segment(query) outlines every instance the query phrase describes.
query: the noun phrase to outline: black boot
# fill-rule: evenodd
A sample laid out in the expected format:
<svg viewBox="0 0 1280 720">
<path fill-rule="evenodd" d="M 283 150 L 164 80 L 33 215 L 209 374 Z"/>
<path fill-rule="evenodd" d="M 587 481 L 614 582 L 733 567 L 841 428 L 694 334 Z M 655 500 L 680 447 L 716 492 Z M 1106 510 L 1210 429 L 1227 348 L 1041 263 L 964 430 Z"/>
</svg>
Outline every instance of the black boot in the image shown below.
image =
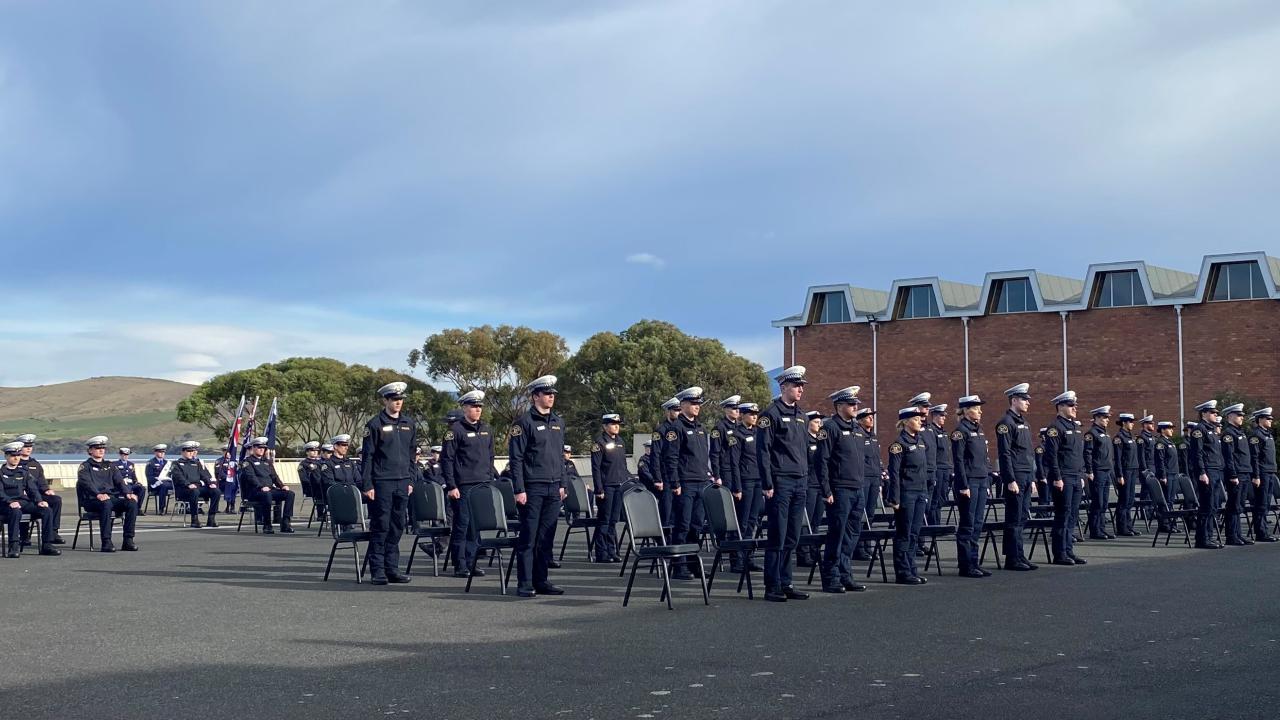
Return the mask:
<svg viewBox="0 0 1280 720">
<path fill-rule="evenodd" d="M 122 550 L 131 552 L 138 551 L 138 548 L 134 541 L 133 537 L 125 537 L 122 547 Z"/>
<path fill-rule="evenodd" d="M 212 528 L 220 527 L 219 526 L 216 520 L 216 512 L 210 512 L 207 517 L 207 521 L 206 526 Z"/>
<path fill-rule="evenodd" d="M 21 554 L 21 541 L 17 542 L 9 542 L 8 549 L 6 555 L 7 558 L 18 558 Z"/>
<path fill-rule="evenodd" d="M 62 554 L 60 550 L 56 548 L 51 544 L 46 544 L 41 547 L 39 554 L 45 556 L 59 556 Z"/>
</svg>

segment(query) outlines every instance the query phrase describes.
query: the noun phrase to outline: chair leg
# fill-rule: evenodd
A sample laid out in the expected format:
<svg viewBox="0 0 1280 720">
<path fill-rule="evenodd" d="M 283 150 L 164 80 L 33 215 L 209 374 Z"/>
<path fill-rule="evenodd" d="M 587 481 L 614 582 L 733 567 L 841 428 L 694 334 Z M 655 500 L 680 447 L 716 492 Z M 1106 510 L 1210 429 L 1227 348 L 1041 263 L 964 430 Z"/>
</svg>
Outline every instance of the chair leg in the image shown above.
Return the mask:
<svg viewBox="0 0 1280 720">
<path fill-rule="evenodd" d="M 619 575 L 620 579 L 625 573 L 627 564 L 631 554 L 631 543 L 629 542 L 624 552 L 623 560 L 621 564 Z"/>
<path fill-rule="evenodd" d="M 659 601 L 665 600 L 668 609 L 672 610 L 673 608 L 671 595 L 672 591 L 669 578 L 670 574 L 670 566 L 666 559 L 659 560 L 660 572 L 663 584 L 663 589 Z"/>
<path fill-rule="evenodd" d="M 332 544 L 330 556 L 329 556 L 324 575 L 324 581 L 327 581 L 329 577 L 336 552 L 339 543 L 336 541 Z"/>
<path fill-rule="evenodd" d="M 935 560 L 934 564 L 937 576 L 943 575 L 942 562 L 940 555 L 939 545 L 936 536 L 931 539 L 931 550 L 929 560 Z M 926 572 L 928 568 L 928 560 L 926 566 Z"/>
<path fill-rule="evenodd" d="M 586 552 L 586 560 L 589 564 L 593 561 L 592 554 L 593 538 L 590 526 L 583 528 L 586 541 L 585 554 Z"/>
<path fill-rule="evenodd" d="M 82 525 L 84 521 L 82 517 L 77 523 L 76 529 L 73 538 L 72 550 L 75 550 L 78 543 L 78 536 Z"/>
<path fill-rule="evenodd" d="M 698 566 L 700 583 L 702 588 L 702 592 L 704 597 L 704 605 L 709 605 L 709 588 L 705 567 L 700 556 L 694 554 L 694 557 L 697 561 Z"/>
<path fill-rule="evenodd" d="M 883 583 L 887 583 L 887 573 L 884 556 L 884 548 L 888 541 L 881 541 L 880 545 L 877 548 L 877 554 L 881 571 Z"/>
<path fill-rule="evenodd" d="M 475 575 L 476 563 L 478 562 L 479 552 L 478 549 L 476 555 L 469 569 L 467 581 L 464 591 L 465 592 L 469 593 Z"/>
<path fill-rule="evenodd" d="M 512 552 L 509 556 L 507 564 L 506 574 L 504 582 L 509 586 L 509 580 L 514 570 L 516 559 L 516 553 L 513 547 Z"/>
<path fill-rule="evenodd" d="M 559 553 L 558 561 L 562 562 L 569 538 L 573 530 L 572 524 L 567 529 L 565 533 Z"/>
<path fill-rule="evenodd" d="M 623 606 L 625 607 L 628 605 L 630 596 L 634 582 L 640 559 L 638 554 L 632 563 L 630 576 L 625 590 Z"/>
<path fill-rule="evenodd" d="M 411 552 L 406 566 L 405 573 L 407 574 L 411 573 L 412 567 L 418 546 L 418 538 L 415 536 L 411 545 Z"/>
<path fill-rule="evenodd" d="M 715 576 L 718 571 L 723 551 L 718 548 L 713 559 L 710 576 L 706 581 L 707 590 L 709 591 L 714 581 Z"/>
</svg>

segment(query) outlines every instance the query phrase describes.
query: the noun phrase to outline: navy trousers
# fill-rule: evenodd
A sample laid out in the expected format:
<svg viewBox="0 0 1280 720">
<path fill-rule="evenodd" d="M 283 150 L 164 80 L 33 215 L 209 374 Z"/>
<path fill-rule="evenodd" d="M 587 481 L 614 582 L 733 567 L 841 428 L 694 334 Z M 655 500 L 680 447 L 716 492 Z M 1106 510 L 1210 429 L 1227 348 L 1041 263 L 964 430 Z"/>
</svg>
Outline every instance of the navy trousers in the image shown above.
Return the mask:
<svg viewBox="0 0 1280 720">
<path fill-rule="evenodd" d="M 1074 532 L 1079 510 L 1081 477 L 1072 475 L 1062 475 L 1063 489 L 1051 488 L 1053 504 L 1052 548 L 1054 559 L 1069 559 L 1074 557 Z"/>
<path fill-rule="evenodd" d="M 1134 532 L 1133 516 L 1132 512 L 1136 495 L 1136 486 L 1140 481 L 1140 474 L 1137 468 L 1126 468 L 1124 472 L 1125 484 L 1121 486 L 1117 484 L 1117 498 L 1115 512 L 1115 522 L 1117 534 Z"/>
<path fill-rule="evenodd" d="M 605 486 L 604 491 L 604 499 L 597 498 L 597 516 L 601 523 L 593 539 L 595 547 L 595 559 L 600 562 L 607 562 L 610 558 L 618 556 L 618 546 L 617 525 L 621 518 L 622 507 L 620 486 Z"/>
<path fill-rule="evenodd" d="M 1008 563 L 1025 559 L 1023 537 L 1025 525 L 1028 519 L 1030 505 L 1031 487 L 1034 480 L 1034 473 L 1030 471 L 1016 472 L 1013 481 L 1017 483 L 1018 493 L 1012 493 L 1006 488 L 1004 499 L 1005 507 L 1005 521 L 1006 525 L 1003 536 L 1003 553 Z M 1006 483 L 1011 480 L 1002 477 L 1001 482 Z"/>
<path fill-rule="evenodd" d="M 518 587 L 525 590 L 534 590 L 548 584 L 548 562 L 551 557 L 561 505 L 558 483 L 539 482 L 526 484 L 527 502 L 519 508 L 520 532 L 516 544 Z"/>
<path fill-rule="evenodd" d="M 368 504 L 371 536 L 368 549 L 368 561 L 371 577 L 399 573 L 400 540 L 404 532 L 408 499 L 408 484 L 407 480 L 374 481 L 374 499 Z M 286 518 L 291 515 L 292 501 L 291 496 L 286 505 Z"/>
<path fill-rule="evenodd" d="M 805 513 L 805 505 L 807 497 L 807 477 L 774 477 L 774 494 L 766 502 L 768 525 L 764 570 L 766 590 L 777 591 L 792 585 L 792 563 L 794 551 L 798 545 Z"/>
<path fill-rule="evenodd" d="M 478 547 L 478 535 L 471 521 L 468 502 L 470 495 L 480 485 L 474 484 L 458 485 L 460 496 L 459 500 L 451 500 L 453 522 L 450 534 L 450 544 L 456 571 L 470 570 L 475 560 Z"/>
<path fill-rule="evenodd" d="M 858 542 L 864 520 L 864 493 L 862 489 L 833 488 L 834 503 L 827 506 L 827 530 L 822 565 L 822 575 L 824 582 L 831 586 L 852 578 L 851 564 L 852 553 Z"/>
<path fill-rule="evenodd" d="M 958 493 L 956 497 L 959 519 L 956 536 L 958 564 L 961 572 L 979 568 L 980 548 L 981 538 L 986 509 L 987 494 L 985 478 L 977 482 L 970 480 L 970 493 L 968 497 Z"/>
<path fill-rule="evenodd" d="M 918 546 L 920 529 L 924 522 L 928 501 L 928 491 L 902 490 L 898 508 L 895 511 L 893 550 L 894 573 L 897 579 L 905 579 L 918 576 L 915 555 Z"/>
<path fill-rule="evenodd" d="M 1089 481 L 1090 505 L 1088 512 L 1088 531 L 1091 538 L 1097 539 L 1106 535 L 1106 515 L 1109 503 L 1110 488 L 1112 481 L 1112 470 L 1099 470 L 1095 473 L 1093 481 Z"/>
<path fill-rule="evenodd" d="M 672 544 L 690 543 L 695 544 L 700 541 L 705 514 L 701 494 L 706 484 L 697 482 L 682 483 L 680 495 L 675 497 L 675 515 Z M 695 564 L 686 559 L 672 563 L 672 571 L 678 571 L 683 567 L 691 567 Z"/>
</svg>

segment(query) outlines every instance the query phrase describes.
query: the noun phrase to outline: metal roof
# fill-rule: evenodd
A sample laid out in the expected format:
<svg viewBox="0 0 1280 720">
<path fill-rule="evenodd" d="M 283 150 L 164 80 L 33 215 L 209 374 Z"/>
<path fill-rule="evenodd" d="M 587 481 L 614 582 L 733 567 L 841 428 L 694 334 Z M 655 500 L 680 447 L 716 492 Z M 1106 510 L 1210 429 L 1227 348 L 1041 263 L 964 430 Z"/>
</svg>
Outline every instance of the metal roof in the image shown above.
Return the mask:
<svg viewBox="0 0 1280 720">
<path fill-rule="evenodd" d="M 938 285 L 942 296 L 941 301 L 946 308 L 953 310 L 977 309 L 981 295 L 981 286 L 966 284 L 943 280 L 939 280 Z"/>
<path fill-rule="evenodd" d="M 1198 284 L 1199 277 L 1195 274 L 1147 264 L 1146 269 L 1152 292 L 1156 298 L 1181 297 L 1193 295 Z"/>
<path fill-rule="evenodd" d="M 1056 305 L 1070 303 L 1078 303 L 1083 295 L 1084 281 L 1077 279 L 1037 272 L 1036 275 L 1042 297 L 1046 305 Z"/>
</svg>

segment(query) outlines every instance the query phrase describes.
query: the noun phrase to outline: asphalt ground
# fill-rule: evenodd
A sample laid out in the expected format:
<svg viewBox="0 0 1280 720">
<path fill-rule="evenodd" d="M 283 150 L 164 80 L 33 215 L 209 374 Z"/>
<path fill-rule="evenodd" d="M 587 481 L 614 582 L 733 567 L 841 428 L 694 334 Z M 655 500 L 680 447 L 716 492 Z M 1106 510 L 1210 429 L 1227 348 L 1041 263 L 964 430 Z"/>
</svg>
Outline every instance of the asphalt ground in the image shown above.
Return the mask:
<svg viewBox="0 0 1280 720">
<path fill-rule="evenodd" d="M 226 527 L 193 531 L 150 516 L 141 520 L 140 552 L 106 555 L 67 548 L 62 557 L 0 560 L 0 718 L 260 717 L 265 718 L 791 718 L 912 717 L 1275 718 L 1280 660 L 1280 544 L 1209 551 L 1150 547 L 1149 536 L 1078 545 L 1088 566 L 1005 572 L 980 580 L 956 577 L 953 544 L 945 547 L 945 575 L 920 588 L 871 583 L 870 591 L 776 604 L 748 600 L 717 578 L 711 607 L 703 606 L 696 582 L 679 584 L 673 613 L 659 602 L 655 577 L 643 574 L 630 607 L 623 608 L 618 566 L 586 564 L 579 534 L 554 579 L 568 594 L 527 600 L 498 594 L 493 570 L 464 595 L 462 579 L 430 576 L 429 565 L 415 565 L 413 584 L 378 588 L 355 582 L 349 553 L 328 582 L 320 581 L 330 543 L 311 534 L 260 536 Z"/>
</svg>

